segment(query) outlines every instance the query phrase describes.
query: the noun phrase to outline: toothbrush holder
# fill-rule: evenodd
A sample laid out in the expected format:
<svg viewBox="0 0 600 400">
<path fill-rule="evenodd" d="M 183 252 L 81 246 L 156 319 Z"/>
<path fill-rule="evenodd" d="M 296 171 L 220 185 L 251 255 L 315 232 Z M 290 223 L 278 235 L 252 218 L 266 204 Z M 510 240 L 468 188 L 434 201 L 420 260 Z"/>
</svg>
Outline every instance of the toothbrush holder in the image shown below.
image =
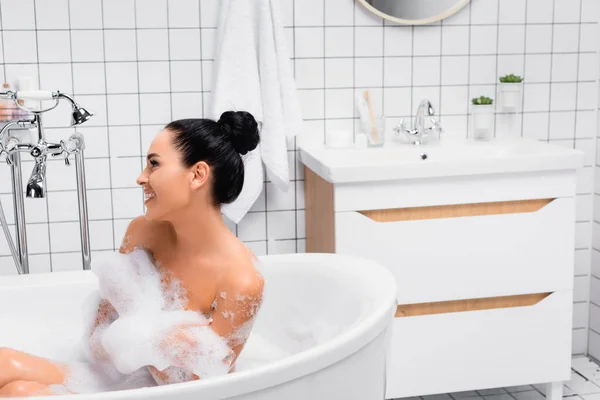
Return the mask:
<svg viewBox="0 0 600 400">
<path fill-rule="evenodd" d="M 386 118 L 384 115 L 380 115 L 371 120 L 370 120 L 368 124 L 360 124 L 360 133 L 365 134 L 368 140 L 367 143 L 368 147 L 382 147 L 385 142 L 385 134 Z"/>
</svg>

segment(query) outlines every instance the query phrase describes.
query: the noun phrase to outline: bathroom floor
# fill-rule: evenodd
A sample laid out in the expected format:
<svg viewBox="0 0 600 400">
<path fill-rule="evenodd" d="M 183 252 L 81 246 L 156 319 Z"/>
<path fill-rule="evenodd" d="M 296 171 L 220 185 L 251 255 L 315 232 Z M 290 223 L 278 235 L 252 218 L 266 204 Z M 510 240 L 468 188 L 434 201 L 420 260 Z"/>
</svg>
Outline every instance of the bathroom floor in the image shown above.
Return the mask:
<svg viewBox="0 0 600 400">
<path fill-rule="evenodd" d="M 567 398 L 573 400 L 600 400 L 600 366 L 586 357 L 581 356 L 573 358 L 572 367 L 571 380 L 565 383 L 564 387 L 563 398 Z M 403 400 L 413 399 L 428 400 L 544 400 L 544 395 L 545 385 L 527 385 L 523 386 L 490 389 L 464 392 L 443 394 L 402 399 Z"/>
</svg>

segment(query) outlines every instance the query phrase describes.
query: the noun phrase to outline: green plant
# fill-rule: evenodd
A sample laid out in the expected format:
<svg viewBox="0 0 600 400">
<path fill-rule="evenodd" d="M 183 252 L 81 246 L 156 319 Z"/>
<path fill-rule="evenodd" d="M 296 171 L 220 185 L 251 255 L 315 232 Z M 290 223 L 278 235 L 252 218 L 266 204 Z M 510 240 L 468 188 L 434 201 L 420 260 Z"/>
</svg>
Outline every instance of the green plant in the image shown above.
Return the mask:
<svg viewBox="0 0 600 400">
<path fill-rule="evenodd" d="M 522 82 L 523 78 L 521 76 L 517 76 L 513 74 L 509 74 L 499 78 L 500 82 L 505 83 L 518 83 Z"/>
<path fill-rule="evenodd" d="M 475 105 L 488 105 L 493 104 L 493 99 L 490 98 L 485 96 L 481 96 L 478 98 L 473 98 L 472 100 L 472 104 Z"/>
</svg>

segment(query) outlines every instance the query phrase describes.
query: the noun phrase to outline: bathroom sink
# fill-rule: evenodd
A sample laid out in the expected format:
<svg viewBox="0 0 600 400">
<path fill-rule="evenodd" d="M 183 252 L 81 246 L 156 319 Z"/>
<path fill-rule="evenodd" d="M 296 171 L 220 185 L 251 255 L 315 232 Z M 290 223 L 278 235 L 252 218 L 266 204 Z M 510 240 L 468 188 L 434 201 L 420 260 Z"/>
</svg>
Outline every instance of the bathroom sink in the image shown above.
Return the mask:
<svg viewBox="0 0 600 400">
<path fill-rule="evenodd" d="M 541 171 L 563 169 L 575 169 L 583 165 L 584 152 L 530 139 L 519 138 L 513 139 L 498 139 L 487 142 L 475 142 L 470 140 L 446 138 L 439 143 L 419 146 L 415 145 L 391 143 L 381 148 L 353 149 L 330 149 L 320 145 L 300 145 L 300 161 L 323 179 L 333 183 L 389 180 L 501 173 Z"/>
</svg>

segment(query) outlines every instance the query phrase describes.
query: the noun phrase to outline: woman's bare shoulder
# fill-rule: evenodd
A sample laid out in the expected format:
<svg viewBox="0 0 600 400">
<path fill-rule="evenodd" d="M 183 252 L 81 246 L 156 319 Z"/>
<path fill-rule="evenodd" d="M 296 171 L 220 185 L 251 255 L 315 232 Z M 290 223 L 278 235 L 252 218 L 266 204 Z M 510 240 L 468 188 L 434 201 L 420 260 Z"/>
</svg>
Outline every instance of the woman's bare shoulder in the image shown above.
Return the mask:
<svg viewBox="0 0 600 400">
<path fill-rule="evenodd" d="M 121 253 L 127 253 L 132 251 L 136 248 L 143 248 L 152 251 L 156 250 L 158 244 L 162 242 L 163 244 L 171 235 L 171 228 L 169 224 L 163 222 L 149 221 L 143 216 L 139 216 L 131 221 L 123 238 L 120 250 Z"/>
</svg>

